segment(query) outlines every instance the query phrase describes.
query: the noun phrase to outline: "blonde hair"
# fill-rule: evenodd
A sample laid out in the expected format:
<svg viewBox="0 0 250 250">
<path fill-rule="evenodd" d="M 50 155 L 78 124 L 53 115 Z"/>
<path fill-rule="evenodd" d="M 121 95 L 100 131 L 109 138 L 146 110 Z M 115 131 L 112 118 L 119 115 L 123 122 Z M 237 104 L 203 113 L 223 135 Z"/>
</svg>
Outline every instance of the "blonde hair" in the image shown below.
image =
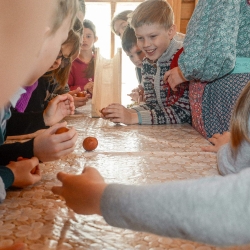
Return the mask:
<svg viewBox="0 0 250 250">
<path fill-rule="evenodd" d="M 147 0 L 143 2 L 131 13 L 129 20 L 130 26 L 135 29 L 136 28 L 140 27 L 145 24 L 148 25 L 154 24 L 158 24 L 161 25 L 167 29 L 169 29 L 174 23 L 174 16 L 173 11 L 171 7 L 167 2 L 166 0 Z"/>
<path fill-rule="evenodd" d="M 76 15 L 79 10 L 79 1 L 77 0 L 56 0 L 57 2 L 57 6 L 56 10 L 54 14 L 54 21 L 52 26 L 51 31 L 52 34 L 56 32 L 60 27 L 65 18 L 67 18 L 69 14 L 70 16 L 71 14 L 71 28 L 73 25 L 74 21 L 76 17 Z"/>
<path fill-rule="evenodd" d="M 236 156 L 239 147 L 243 141 L 244 140 L 250 142 L 248 126 L 248 122 L 250 113 L 250 82 L 248 82 L 241 93 L 236 103 L 231 119 L 231 146 L 234 153 Z"/>
</svg>

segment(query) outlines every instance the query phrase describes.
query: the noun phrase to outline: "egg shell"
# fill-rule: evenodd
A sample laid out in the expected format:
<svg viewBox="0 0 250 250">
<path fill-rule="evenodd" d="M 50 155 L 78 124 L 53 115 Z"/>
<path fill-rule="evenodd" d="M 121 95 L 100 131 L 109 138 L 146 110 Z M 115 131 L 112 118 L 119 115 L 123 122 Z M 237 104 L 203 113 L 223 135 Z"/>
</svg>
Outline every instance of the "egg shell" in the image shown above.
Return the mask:
<svg viewBox="0 0 250 250">
<path fill-rule="evenodd" d="M 86 137 L 83 141 L 83 148 L 87 151 L 92 151 L 96 149 L 98 145 L 98 140 L 94 137 Z"/>
</svg>

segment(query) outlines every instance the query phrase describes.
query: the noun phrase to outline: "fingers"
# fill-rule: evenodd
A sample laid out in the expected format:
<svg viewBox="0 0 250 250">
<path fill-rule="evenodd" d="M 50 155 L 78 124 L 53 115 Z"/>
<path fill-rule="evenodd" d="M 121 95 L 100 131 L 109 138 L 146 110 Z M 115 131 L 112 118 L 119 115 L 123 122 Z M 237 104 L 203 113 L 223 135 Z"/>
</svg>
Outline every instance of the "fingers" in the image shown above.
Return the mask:
<svg viewBox="0 0 250 250">
<path fill-rule="evenodd" d="M 171 72 L 170 70 L 168 71 L 164 74 L 164 78 L 163 79 L 165 83 L 167 81 L 169 76 L 170 76 Z"/>
<path fill-rule="evenodd" d="M 214 147 L 216 146 L 209 146 L 205 147 L 201 147 L 201 150 L 205 152 L 217 152 L 216 148 Z"/>
<path fill-rule="evenodd" d="M 222 136 L 221 135 L 220 133 L 219 133 L 214 134 L 211 138 L 215 138 L 217 139 Z"/>
</svg>

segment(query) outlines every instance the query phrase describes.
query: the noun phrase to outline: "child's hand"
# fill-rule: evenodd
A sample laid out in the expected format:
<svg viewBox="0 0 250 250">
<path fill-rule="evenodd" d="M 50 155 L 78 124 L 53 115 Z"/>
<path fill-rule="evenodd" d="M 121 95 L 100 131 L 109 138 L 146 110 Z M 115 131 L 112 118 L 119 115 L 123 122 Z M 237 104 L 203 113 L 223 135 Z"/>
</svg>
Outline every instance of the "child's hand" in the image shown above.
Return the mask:
<svg viewBox="0 0 250 250">
<path fill-rule="evenodd" d="M 104 116 L 106 117 L 101 116 L 105 119 L 108 119 L 113 122 L 116 123 L 133 124 L 137 124 L 138 122 L 138 117 L 136 111 L 132 109 L 128 109 L 123 106 L 120 104 L 112 104 L 105 108 L 104 112 L 108 114 Z"/>
<path fill-rule="evenodd" d="M 57 178 L 62 182 L 62 186 L 56 186 L 52 187 L 52 192 L 63 197 L 66 201 L 66 205 L 72 209 L 79 214 L 91 215 L 89 214 L 97 214 L 101 215 L 100 204 L 101 199 L 103 192 L 107 185 L 104 181 L 103 177 L 100 174 L 95 168 L 90 167 L 86 167 L 81 175 L 76 175 L 68 174 L 61 172 L 57 174 Z"/>
<path fill-rule="evenodd" d="M 63 156 L 68 154 L 74 151 L 75 145 L 77 138 L 77 133 L 75 129 L 74 128 L 70 128 L 67 132 L 60 134 L 55 134 L 56 130 L 61 127 L 64 127 L 68 124 L 65 122 L 62 123 L 53 125 L 53 126 L 48 129 L 44 132 L 35 137 L 33 145 L 33 150 L 34 154 L 40 161 L 45 162 L 59 159 Z"/>
<path fill-rule="evenodd" d="M 180 69 L 178 68 L 180 67 L 176 67 L 166 72 L 164 76 L 164 82 L 168 82 L 173 91 L 177 91 L 177 89 L 176 87 L 183 82 L 185 82 L 187 81 L 183 75 Z"/>
<path fill-rule="evenodd" d="M 49 103 L 43 114 L 44 120 L 46 126 L 51 126 L 62 120 L 65 116 L 72 114 L 74 114 L 75 107 L 74 105 L 74 101 L 73 97 L 69 94 L 62 94 L 64 95 L 59 95 L 52 99 Z"/>
<path fill-rule="evenodd" d="M 84 86 L 84 90 L 89 92 L 89 93 L 93 94 L 93 92 L 94 82 L 91 81 L 89 82 Z"/>
<path fill-rule="evenodd" d="M 32 159 L 28 159 L 16 162 L 11 161 L 7 166 L 7 167 L 11 169 L 14 175 L 14 181 L 12 186 L 18 187 L 22 188 L 33 184 L 37 182 L 41 179 L 41 175 L 39 167 L 39 162 L 38 158 L 34 157 L 30 158 Z M 31 171 L 34 170 L 35 168 L 35 170 L 32 175 Z"/>
<path fill-rule="evenodd" d="M 229 132 L 224 132 L 223 134 L 219 134 L 219 133 L 213 135 L 212 137 L 208 139 L 213 145 L 205 147 L 202 147 L 201 149 L 206 152 L 215 152 L 217 153 L 222 145 L 227 144 L 230 140 L 231 133 Z"/>
</svg>

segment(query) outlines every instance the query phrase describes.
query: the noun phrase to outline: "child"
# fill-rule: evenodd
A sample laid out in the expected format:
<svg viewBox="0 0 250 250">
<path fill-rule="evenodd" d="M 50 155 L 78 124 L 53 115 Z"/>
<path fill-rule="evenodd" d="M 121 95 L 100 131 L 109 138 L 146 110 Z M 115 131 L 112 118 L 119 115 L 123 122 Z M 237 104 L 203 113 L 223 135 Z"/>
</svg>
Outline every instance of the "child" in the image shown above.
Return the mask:
<svg viewBox="0 0 250 250">
<path fill-rule="evenodd" d="M 36 79 L 42 75 L 54 61 L 60 49 L 60 47 L 66 38 L 74 18 L 78 10 L 78 2 L 75 0 L 69 1 L 65 0 L 57 1 L 23 1 L 14 3 L 7 1 L 0 1 L 0 9 L 3 10 L 0 16 L 0 32 L 5 34 L 0 44 L 1 54 L 5 59 L 0 61 L 0 65 L 2 70 L 0 76 L 2 90 L 1 93 L 1 106 L 7 101 L 20 84 L 27 85 L 34 83 Z M 0 200 L 2 201 L 5 197 L 5 190 L 13 184 L 18 187 L 23 187 L 37 182 L 40 178 L 40 172 L 37 171 L 34 175 L 29 173 L 38 163 L 38 158 L 33 158 L 29 160 L 12 163 L 6 166 L 0 166 Z M 12 60 L 11 64 L 8 62 L 10 57 L 18 59 Z M 4 32 L 11 24 L 10 32 Z M 16 68 L 13 72 L 9 66 Z M 19 18 L 13 21 L 13 16 Z M 44 12 L 41 17 L 41 12 Z M 16 39 L 17 35 L 20 38 Z"/>
<path fill-rule="evenodd" d="M 143 92 L 144 93 L 143 87 L 141 84 L 142 78 L 141 71 L 142 65 L 142 61 L 145 55 L 141 49 L 137 46 L 137 39 L 135 35 L 134 29 L 133 29 L 128 25 L 125 30 L 122 37 L 122 47 L 125 52 L 131 61 L 136 67 L 135 69 L 137 78 L 139 83 L 139 85 L 137 89 L 132 90 L 132 93 L 128 95 L 132 98 L 132 99 L 138 103 L 142 102 L 144 98 Z"/>
<path fill-rule="evenodd" d="M 72 64 L 68 83 L 71 91 L 79 87 L 83 90 L 87 91 L 91 94 L 93 93 L 94 75 L 94 49 L 95 51 L 94 43 L 99 39 L 96 35 L 96 29 L 94 24 L 89 20 L 84 20 L 83 23 L 84 30 L 83 33 L 83 39 L 81 47 L 79 56 L 78 57 Z"/>
<path fill-rule="evenodd" d="M 109 114 L 104 117 L 114 122 L 119 122 L 127 124 L 165 124 L 188 123 L 191 121 L 188 94 L 188 88 L 187 84 L 183 84 L 176 92 L 171 91 L 169 85 L 163 81 L 164 72 L 177 65 L 178 57 L 182 50 L 182 42 L 173 39 L 176 33 L 173 21 L 173 13 L 169 4 L 165 1 L 154 1 L 150 0 L 144 2 L 137 7 L 133 13 L 130 25 L 134 28 L 137 39 L 137 45 L 144 52 L 146 57 L 142 62 L 143 67 L 142 71 L 144 92 L 145 96 L 145 104 L 129 109 L 125 108 L 119 104 L 111 104 L 103 111 Z"/>
<path fill-rule="evenodd" d="M 248 82 L 239 97 L 238 101 L 237 101 L 232 115 L 231 120 L 230 132 L 226 132 L 222 134 L 216 134 L 208 140 L 215 146 L 211 146 L 203 148 L 204 151 L 217 152 L 218 169 L 221 174 L 224 175 L 240 172 L 242 169 L 249 168 L 250 164 L 249 152 L 250 144 L 249 134 L 250 128 L 249 112 L 250 98 L 250 82 Z"/>
<path fill-rule="evenodd" d="M 166 73 L 165 77 L 173 89 L 180 83 L 187 80 L 191 81 L 189 88 L 190 102 L 192 114 L 192 126 L 205 137 L 210 138 L 213 134 L 226 132 L 229 127 L 232 110 L 239 95 L 244 87 L 250 79 L 250 45 L 249 47 L 250 8 L 249 1 L 243 0 L 233 0 L 231 5 L 220 1 L 212 0 L 214 1 L 199 1 L 195 9 L 195 11 L 188 25 L 186 38 L 184 44 L 184 53 L 180 56 L 179 63 L 179 67 L 173 69 Z M 249 65 L 244 68 L 239 65 Z M 221 17 L 225 22 L 222 23 Z M 206 13 L 202 10 L 206 9 Z"/>
<path fill-rule="evenodd" d="M 132 13 L 132 10 L 126 10 L 122 12 L 113 17 L 112 21 L 111 22 L 111 28 L 112 32 L 121 38 L 122 38 L 124 32 L 128 24 L 128 15 Z"/>
<path fill-rule="evenodd" d="M 37 75 L 40 76 L 46 72 L 47 68 L 47 64 L 52 64 L 59 51 L 61 45 L 66 38 L 65 31 L 68 32 L 78 9 L 78 1 L 52 1 L 46 0 L 42 2 L 36 0 L 31 3 L 22 1 L 17 3 L 6 1 L 1 1 L 0 6 L 1 11 L 0 28 L 1 34 L 5 34 L 5 36 L 1 38 L 1 56 L 0 63 L 2 71 L 1 70 L 0 82 L 9 82 L 8 88 L 2 88 L 3 96 L 0 100 L 0 105 L 6 104 L 12 94 L 17 90 L 17 86 L 33 83 L 38 79 Z M 11 75 L 8 71 L 6 66 L 12 64 L 15 70 Z M 47 44 L 52 44 L 54 47 L 51 51 L 46 49 Z M 16 63 L 18 67 L 15 68 L 15 64 L 10 58 L 18 58 Z M 43 16 L 38 18 L 40 19 L 33 22 L 26 21 L 37 19 L 41 12 Z M 27 51 L 27 46 L 29 46 L 30 52 L 25 57 L 23 56 Z M 27 44 L 27 37 L 31 36 L 35 36 Z M 7 31 L 11 25 L 11 32 L 5 32 Z M 13 21 L 13 16 L 16 16 L 15 21 Z M 24 29 L 20 29 L 20 27 L 27 27 Z M 54 20 L 53 23 L 48 20 Z M 51 8 L 51 12 L 47 10 Z M 17 13 L 21 13 L 21 15 L 17 15 Z M 19 40 L 15 38 L 19 36 Z M 60 9 L 58 6 L 60 2 Z M 30 7 L 25 8 L 26 5 Z M 54 15 L 57 19 L 53 18 Z M 10 42 L 12 43 L 10 47 Z"/>
</svg>

